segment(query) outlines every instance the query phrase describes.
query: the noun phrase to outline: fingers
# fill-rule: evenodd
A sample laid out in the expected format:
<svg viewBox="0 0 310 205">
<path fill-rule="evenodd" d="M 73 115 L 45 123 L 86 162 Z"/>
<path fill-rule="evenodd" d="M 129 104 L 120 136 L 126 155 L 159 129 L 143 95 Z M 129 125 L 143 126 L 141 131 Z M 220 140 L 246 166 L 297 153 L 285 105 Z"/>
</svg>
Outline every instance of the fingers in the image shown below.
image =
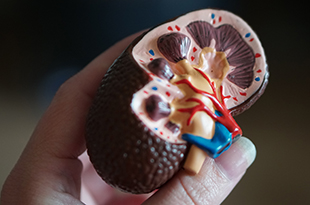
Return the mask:
<svg viewBox="0 0 310 205">
<path fill-rule="evenodd" d="M 86 116 L 94 96 L 102 78 L 109 67 L 113 62 L 135 37 L 136 37 L 141 33 L 137 33 L 119 42 L 99 56 L 77 74 L 65 82 L 60 88 L 56 94 L 51 104 L 39 123 L 32 138 L 33 138 L 29 146 L 39 148 L 41 153 L 45 152 L 61 158 L 75 158 L 81 154 L 85 149 L 84 132 Z"/>
<path fill-rule="evenodd" d="M 144 203 L 145 205 L 154 204 L 219 204 L 223 201 L 236 185 L 242 177 L 246 170 L 252 163 L 254 160 L 256 155 L 256 151 L 255 147 L 251 141 L 245 137 L 241 137 L 238 141 L 233 144 L 230 149 L 225 152 L 215 160 L 208 158 L 206 159 L 202 168 L 198 174 L 193 176 L 189 175 L 183 170 L 181 171 L 155 194 Z"/>
<path fill-rule="evenodd" d="M 39 122 L 36 128 L 20 158 L 7 179 L 2 189 L 1 202 L 4 201 L 8 204 L 48 204 L 45 200 L 54 200 L 52 204 L 57 204 L 57 201 L 62 200 L 66 201 L 71 200 L 72 203 L 58 203 L 61 204 L 80 204 L 77 200 L 80 194 L 81 176 L 82 164 L 77 158 L 85 149 L 85 144 L 84 133 L 86 117 L 93 98 L 96 92 L 102 78 L 111 64 L 139 33 L 138 33 L 121 41 L 109 49 L 99 56 L 84 69 L 64 83 L 57 92 L 49 107 Z"/>
<path fill-rule="evenodd" d="M 88 155 L 85 153 L 78 158 L 82 161 L 83 165 L 82 180 L 81 201 L 88 205 L 107 204 L 120 204 L 133 205 L 140 204 L 148 198 L 150 197 L 150 194 L 145 194 L 135 195 L 127 193 L 121 192 L 117 190 L 106 184 L 96 172 L 89 159 Z"/>
<path fill-rule="evenodd" d="M 117 58 L 124 50 L 137 36 L 141 35 L 144 31 L 141 31 L 126 38 L 117 43 L 106 51 L 97 57 L 80 72 L 76 75 L 74 81 L 77 81 L 82 92 L 89 95 L 92 99 L 95 94 L 102 78 L 107 70 Z"/>
</svg>

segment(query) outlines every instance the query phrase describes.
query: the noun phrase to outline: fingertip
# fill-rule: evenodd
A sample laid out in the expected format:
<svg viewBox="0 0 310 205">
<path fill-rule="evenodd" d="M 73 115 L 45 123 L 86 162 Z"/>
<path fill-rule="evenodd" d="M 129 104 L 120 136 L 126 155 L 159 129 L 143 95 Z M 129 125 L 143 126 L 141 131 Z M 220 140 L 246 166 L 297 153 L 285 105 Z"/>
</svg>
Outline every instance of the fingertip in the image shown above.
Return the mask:
<svg viewBox="0 0 310 205">
<path fill-rule="evenodd" d="M 157 192 L 143 204 L 220 204 L 233 189 L 243 176 L 247 168 L 255 161 L 256 151 L 255 146 L 248 138 L 242 137 L 237 141 L 228 150 L 215 160 L 209 157 L 207 157 L 199 173 L 195 175 L 189 175 L 185 170 L 181 170 L 166 184 Z"/>
<path fill-rule="evenodd" d="M 245 137 L 242 137 L 236 142 L 225 152 L 222 155 L 215 159 L 216 165 L 221 172 L 228 178 L 231 180 L 238 177 L 243 174 L 247 169 L 254 161 L 256 157 L 256 149 L 254 144 L 249 139 Z"/>
<path fill-rule="evenodd" d="M 236 143 L 237 143 L 236 146 L 239 146 L 242 151 L 243 149 L 243 154 L 247 161 L 248 165 L 248 167 L 252 165 L 252 164 L 255 160 L 257 153 L 256 148 L 254 144 L 250 139 L 245 137 L 241 137 Z"/>
</svg>

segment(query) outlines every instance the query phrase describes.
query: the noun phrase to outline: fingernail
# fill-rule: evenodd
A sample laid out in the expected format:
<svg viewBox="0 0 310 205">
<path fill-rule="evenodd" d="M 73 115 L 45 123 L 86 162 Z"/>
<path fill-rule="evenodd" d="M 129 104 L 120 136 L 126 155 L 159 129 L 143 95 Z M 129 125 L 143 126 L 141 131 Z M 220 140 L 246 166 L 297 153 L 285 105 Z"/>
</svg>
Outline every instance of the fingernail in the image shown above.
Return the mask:
<svg viewBox="0 0 310 205">
<path fill-rule="evenodd" d="M 245 137 L 242 137 L 234 143 L 230 148 L 217 158 L 215 160 L 217 166 L 222 173 L 229 179 L 234 179 L 238 177 L 243 174 L 250 165 L 254 162 L 256 155 L 256 150 L 255 146 L 249 139 Z"/>
</svg>

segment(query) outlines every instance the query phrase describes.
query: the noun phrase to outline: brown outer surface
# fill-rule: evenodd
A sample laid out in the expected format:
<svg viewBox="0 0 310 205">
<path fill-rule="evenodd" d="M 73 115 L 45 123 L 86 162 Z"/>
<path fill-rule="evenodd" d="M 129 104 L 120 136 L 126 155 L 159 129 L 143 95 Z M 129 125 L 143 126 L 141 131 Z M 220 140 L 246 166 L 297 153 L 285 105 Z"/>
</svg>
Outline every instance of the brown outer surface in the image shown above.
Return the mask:
<svg viewBox="0 0 310 205">
<path fill-rule="evenodd" d="M 172 144 L 164 140 L 157 136 L 150 130 L 137 117 L 133 112 L 130 105 L 133 94 L 149 82 L 149 76 L 139 66 L 132 57 L 131 52 L 133 46 L 141 37 L 133 42 L 121 55 L 110 68 L 103 79 L 93 104 L 90 110 L 87 122 L 86 138 L 86 142 L 90 159 L 98 173 L 107 183 L 124 191 L 134 193 L 148 193 L 158 188 L 173 176 L 180 168 L 187 150 L 187 144 Z"/>
<path fill-rule="evenodd" d="M 130 106 L 133 94 L 149 82 L 149 77 L 139 66 L 132 57 L 132 49 L 143 37 L 148 32 L 146 32 L 134 40 L 109 69 L 102 82 L 91 108 L 88 116 L 86 132 L 86 143 L 90 159 L 98 173 L 108 184 L 124 191 L 137 194 L 148 193 L 158 188 L 169 180 L 181 167 L 188 150 L 188 144 L 173 144 L 163 140 L 146 127 L 142 121 L 134 114 Z M 248 99 L 240 105 L 231 109 L 231 114 L 235 116 L 250 108 L 258 99 L 263 93 L 268 83 L 269 74 L 267 68 L 264 81 L 260 88 Z M 174 21 L 177 17 L 166 22 Z"/>
</svg>

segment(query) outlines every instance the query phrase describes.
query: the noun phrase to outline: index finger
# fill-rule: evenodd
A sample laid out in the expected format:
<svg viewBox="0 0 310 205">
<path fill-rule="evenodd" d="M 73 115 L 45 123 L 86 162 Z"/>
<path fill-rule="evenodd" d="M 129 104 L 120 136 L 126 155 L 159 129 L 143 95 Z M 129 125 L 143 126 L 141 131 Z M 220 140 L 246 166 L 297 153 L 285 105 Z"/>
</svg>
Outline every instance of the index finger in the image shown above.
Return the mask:
<svg viewBox="0 0 310 205">
<path fill-rule="evenodd" d="M 139 32 L 124 39 L 113 46 L 97 57 L 82 70 L 74 76 L 68 80 L 60 87 L 46 112 L 40 121 L 27 147 L 37 148 L 44 152 L 48 152 L 53 155 L 62 158 L 75 158 L 81 154 L 85 149 L 85 143 L 84 134 L 86 115 L 102 78 L 109 67 L 113 62 L 128 45 L 135 38 L 142 32 Z"/>
</svg>

